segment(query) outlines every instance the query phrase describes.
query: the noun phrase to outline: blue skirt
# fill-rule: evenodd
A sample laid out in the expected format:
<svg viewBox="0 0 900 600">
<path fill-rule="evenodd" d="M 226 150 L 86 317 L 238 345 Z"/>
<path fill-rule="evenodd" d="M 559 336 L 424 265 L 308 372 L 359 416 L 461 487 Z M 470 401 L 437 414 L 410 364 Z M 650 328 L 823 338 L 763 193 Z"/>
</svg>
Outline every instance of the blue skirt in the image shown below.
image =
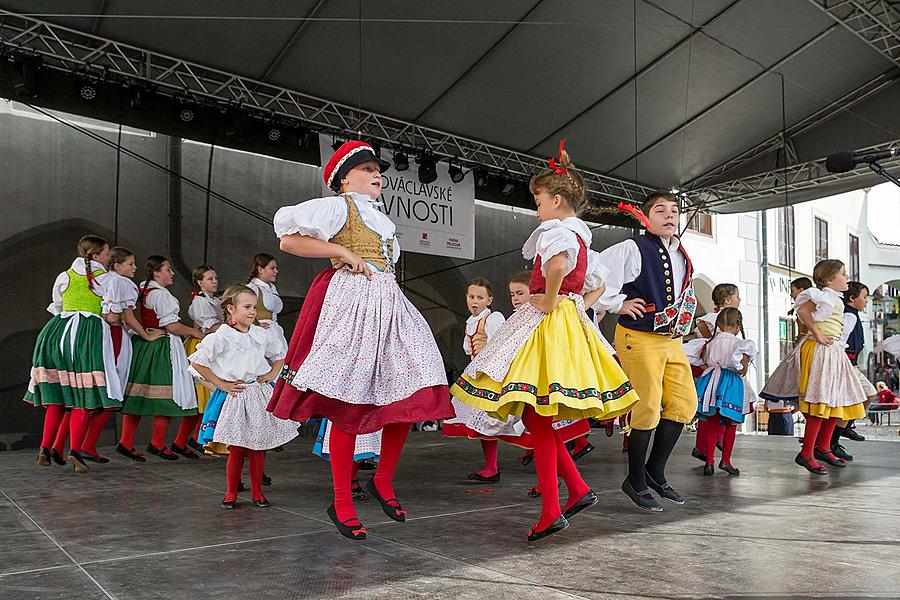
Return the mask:
<svg viewBox="0 0 900 600">
<path fill-rule="evenodd" d="M 205 445 L 213 442 L 216 424 L 225 401 L 227 397 L 227 393 L 222 390 L 217 388 L 212 394 L 207 402 L 204 412 L 201 419 L 201 424 L 197 438 L 197 442 L 201 445 Z"/>
<path fill-rule="evenodd" d="M 322 419 L 312 449 L 312 453 L 317 456 L 325 460 L 330 461 L 330 453 L 324 451 L 324 444 L 325 436 L 330 433 L 330 427 L 333 426 L 327 419 Z M 377 462 L 379 459 L 379 453 L 374 445 L 365 443 L 365 440 L 359 440 L 363 435 L 371 437 L 376 434 L 362 434 L 357 436 L 357 449 L 361 446 L 365 446 L 366 450 L 355 452 L 353 459 L 355 463 L 367 459 L 373 459 Z M 380 450 L 380 438 L 376 448 Z"/>
<path fill-rule="evenodd" d="M 713 401 L 709 403 L 708 410 L 704 410 L 704 399 L 708 386 L 713 385 L 715 371 L 703 375 L 696 380 L 696 389 L 699 400 L 698 407 L 698 413 L 701 418 L 712 416 L 718 412 L 720 415 L 738 423 L 744 423 L 745 386 L 743 378 L 734 371 L 723 368 L 719 370 L 718 384 L 713 396 Z"/>
</svg>

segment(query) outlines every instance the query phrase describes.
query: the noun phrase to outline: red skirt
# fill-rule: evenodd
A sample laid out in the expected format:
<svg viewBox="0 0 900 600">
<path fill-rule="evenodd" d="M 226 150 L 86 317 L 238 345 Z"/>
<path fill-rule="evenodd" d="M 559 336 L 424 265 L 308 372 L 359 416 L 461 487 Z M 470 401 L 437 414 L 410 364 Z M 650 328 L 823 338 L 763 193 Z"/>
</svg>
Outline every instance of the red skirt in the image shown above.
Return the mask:
<svg viewBox="0 0 900 600">
<path fill-rule="evenodd" d="M 313 418 L 327 418 L 345 432 L 359 434 L 375 432 L 392 423 L 410 423 L 422 421 L 450 418 L 455 414 L 451 404 L 447 384 L 421 388 L 406 398 L 386 405 L 354 404 L 323 395 L 311 389 L 301 391 L 291 383 L 292 375 L 306 359 L 311 350 L 323 303 L 330 283 L 337 270 L 330 268 L 319 273 L 314 279 L 305 299 L 288 348 L 282 373 L 277 382 L 267 410 L 280 419 L 304 422 Z"/>
</svg>

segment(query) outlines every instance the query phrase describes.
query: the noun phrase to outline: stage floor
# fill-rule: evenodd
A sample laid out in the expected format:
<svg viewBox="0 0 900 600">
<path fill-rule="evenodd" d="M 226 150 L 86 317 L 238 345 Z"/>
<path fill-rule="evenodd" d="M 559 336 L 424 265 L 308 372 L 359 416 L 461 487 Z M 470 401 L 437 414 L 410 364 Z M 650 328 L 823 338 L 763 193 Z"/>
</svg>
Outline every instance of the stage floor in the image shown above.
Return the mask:
<svg viewBox="0 0 900 600">
<path fill-rule="evenodd" d="M 743 475 L 702 477 L 699 463 L 689 455 L 694 436 L 684 435 L 670 464 L 669 481 L 688 497 L 684 506 L 665 503 L 665 512 L 653 514 L 635 510 L 618 488 L 626 472 L 619 435 L 609 440 L 597 429 L 591 439 L 597 448 L 578 464 L 601 499 L 598 505 L 574 519 L 568 530 L 531 545 L 524 538 L 538 514 L 540 501 L 525 496 L 534 479 L 533 470 L 516 463 L 517 449 L 501 445 L 502 482 L 487 488 L 464 479 L 481 455 L 478 442 L 443 439 L 439 433 L 412 433 L 401 461 L 395 488 L 410 514 L 406 525 L 389 521 L 372 498 L 356 503 L 370 538 L 361 544 L 339 537 L 327 517 L 330 472 L 327 464 L 309 453 L 311 438 L 299 438 L 282 453 L 269 453 L 267 469 L 275 484 L 264 490 L 274 506 L 257 510 L 243 492 L 237 511 L 222 511 L 225 460 L 130 463 L 105 448 L 112 461 L 78 477 L 69 466 L 37 467 L 34 452 L 0 452 L 0 599 L 135 599 L 440 598 L 516 599 L 603 598 L 900 597 L 900 444 L 881 442 L 845 443 L 857 460 L 827 477 L 812 476 L 792 462 L 799 445 L 794 438 L 738 436 L 735 462 Z"/>
</svg>

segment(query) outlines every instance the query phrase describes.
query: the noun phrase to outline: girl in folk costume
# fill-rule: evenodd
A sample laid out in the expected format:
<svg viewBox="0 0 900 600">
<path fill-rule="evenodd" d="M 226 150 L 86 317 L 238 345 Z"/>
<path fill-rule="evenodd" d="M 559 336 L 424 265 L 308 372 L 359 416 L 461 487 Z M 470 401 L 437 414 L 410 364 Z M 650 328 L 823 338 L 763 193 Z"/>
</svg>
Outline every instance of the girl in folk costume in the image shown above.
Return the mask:
<svg viewBox="0 0 900 600">
<path fill-rule="evenodd" d="M 699 353 L 706 345 L 706 341 L 712 337 L 716 322 L 720 311 L 727 307 L 739 308 L 741 303 L 738 286 L 734 284 L 727 283 L 716 285 L 712 291 L 713 310 L 700 317 L 696 318 L 697 331 L 700 337 L 685 343 L 684 348 L 692 367 L 695 378 L 699 377 L 702 371 L 699 365 L 703 364 Z M 710 420 L 700 419 L 697 424 L 695 446 L 691 454 L 702 462 L 707 462 L 704 450 L 707 446 L 706 437 L 709 433 Z M 716 445 L 721 449 L 725 432 L 725 423 L 720 423 L 718 428 L 712 432 L 716 437 Z"/>
<path fill-rule="evenodd" d="M 258 508 L 271 506 L 261 490 L 264 468 L 265 450 L 287 443 L 298 435 L 296 424 L 274 418 L 265 410 L 274 390 L 270 384 L 278 375 L 283 364 L 283 348 L 276 338 L 270 335 L 262 328 L 253 324 L 257 315 L 257 298 L 254 291 L 243 285 L 236 285 L 228 288 L 223 295 L 221 305 L 229 320 L 203 339 L 188 359 L 193 371 L 217 389 L 208 406 L 221 401 L 221 405 L 212 434 L 213 441 L 228 447 L 227 478 L 227 492 L 221 506 L 226 509 L 235 509 L 244 458 L 249 457 L 251 481 L 251 498 Z"/>
<path fill-rule="evenodd" d="M 152 341 L 162 336 L 164 332 L 160 330 L 145 330 L 133 313 L 138 297 L 137 287 L 132 280 L 136 270 L 134 254 L 125 247 L 113 247 L 109 253 L 109 261 L 110 269 L 104 286 L 101 307 L 104 317 L 109 323 L 119 383 L 122 390 L 126 390 L 132 357 L 131 335 L 136 334 L 145 340 Z M 81 447 L 81 454 L 84 459 L 92 462 L 103 463 L 109 462 L 107 458 L 100 456 L 96 448 L 99 437 L 113 413 L 108 410 L 100 410 L 91 415 L 89 425 Z"/>
<path fill-rule="evenodd" d="M 192 378 L 187 367 L 187 357 L 180 335 L 202 338 L 204 333 L 195 327 L 187 327 L 179 322 L 179 302 L 166 288 L 173 284 L 174 273 L 166 257 L 155 255 L 145 261 L 146 280 L 139 287 L 138 305 L 141 324 L 146 328 L 162 328 L 169 334 L 154 341 L 134 340 L 133 358 L 123 408 L 123 429 L 117 450 L 128 458 L 139 461 L 142 457 L 134 451 L 134 436 L 141 417 L 146 415 L 154 417 L 152 438 L 146 450 L 164 460 L 177 460 L 179 455 L 193 459 L 200 457 L 186 446 L 198 418 L 196 394 Z M 183 417 L 171 450 L 165 444 L 166 432 L 172 417 Z"/>
<path fill-rule="evenodd" d="M 283 309 L 283 302 L 277 291 L 275 284 L 278 273 L 277 262 L 273 256 L 265 253 L 261 253 L 254 256 L 250 274 L 246 285 L 257 294 L 258 303 L 257 308 L 257 320 L 259 325 L 268 331 L 283 347 L 285 352 L 288 346 L 283 329 L 278 323 L 278 315 Z"/>
<path fill-rule="evenodd" d="M 758 395 L 766 401 L 766 409 L 769 414 L 768 435 L 794 435 L 793 413 L 797 408 L 798 397 L 797 382 L 798 355 L 802 341 L 806 338 L 808 331 L 803 323 L 798 318 L 797 323 L 797 336 L 794 342 L 794 349 L 776 368 L 768 378 L 763 388 Z M 795 305 L 788 311 L 788 315 L 795 315 L 797 306 L 795 301 L 803 291 L 813 287 L 813 282 L 807 277 L 800 277 L 790 282 L 790 296 Z"/>
<path fill-rule="evenodd" d="M 218 279 L 215 269 L 207 265 L 201 265 L 192 270 L 192 281 L 195 288 L 191 294 L 191 302 L 188 308 L 188 315 L 195 327 L 205 334 L 214 333 L 222 323 L 223 317 L 221 306 L 215 295 L 218 290 Z M 198 413 L 202 415 L 212 392 L 211 384 L 202 380 L 195 383 L 195 390 L 197 398 Z M 192 336 L 186 339 L 184 343 L 186 355 L 190 356 L 195 351 L 201 340 Z M 199 433 L 200 421 L 199 418 L 196 427 L 187 444 L 196 450 L 201 450 L 202 446 L 196 441 Z M 227 454 L 227 449 L 220 447 L 216 453 Z"/>
<path fill-rule="evenodd" d="M 353 466 L 351 472 L 351 494 L 354 499 L 366 499 L 367 496 L 358 479 L 358 472 L 363 464 L 370 461 L 378 461 L 380 457 L 382 432 L 380 430 L 375 432 L 357 435 L 354 445 L 353 460 Z M 329 419 L 322 419 L 312 449 L 312 453 L 327 461 L 331 461 L 330 446 L 331 432 L 334 425 Z"/>
<path fill-rule="evenodd" d="M 78 256 L 70 267 L 56 278 L 52 288 L 52 301 L 48 310 L 53 316 L 40 332 L 34 348 L 30 380 L 24 400 L 32 405 L 45 408 L 43 435 L 36 464 L 43 466 L 51 465 L 51 448 L 66 410 L 70 408 L 70 452 L 66 459 L 78 473 L 86 473 L 89 469 L 80 453 L 93 409 L 120 409 L 123 393 L 117 371 L 110 328 L 102 316 L 102 299 L 109 276 L 105 269 L 109 258 L 109 244 L 100 237 L 89 235 L 80 239 L 77 246 Z M 54 462 L 61 463 L 62 456 L 53 456 Z"/>
<path fill-rule="evenodd" d="M 452 387 L 454 397 L 499 419 L 520 415 L 533 439 L 535 464 L 541 489 L 542 510 L 539 520 L 529 531 L 528 540 L 537 540 L 568 527 L 568 520 L 596 503 L 598 498 L 582 479 L 553 422 L 560 419 L 611 418 L 628 410 L 638 400 L 631 384 L 601 342 L 583 307 L 586 301 L 593 302 L 602 292 L 602 268 L 589 248 L 592 236 L 586 224 L 577 217 L 586 204 L 586 188 L 560 144 L 559 158 L 550 160 L 551 169 L 533 178 L 530 183 L 540 224 L 523 246 L 523 257 L 534 260 L 530 290 L 532 294 L 530 303 L 520 308 L 484 347 Z M 568 491 L 568 501 L 561 511 L 556 476 L 561 475 Z"/>
<path fill-rule="evenodd" d="M 470 472 L 466 478 L 475 481 L 485 483 L 493 483 L 501 480 L 497 461 L 498 453 L 498 437 L 519 437 L 525 431 L 520 418 L 514 417 L 503 420 L 494 419 L 486 413 L 458 400 L 452 399 L 456 416 L 444 422 L 442 430 L 445 436 L 454 437 L 467 437 L 471 439 L 480 439 L 485 462 L 483 470 Z M 488 280 L 480 276 L 469 282 L 466 289 L 466 303 L 471 315 L 466 322 L 463 348 L 466 355 L 474 358 L 484 347 L 489 339 L 498 331 L 505 321 L 503 313 L 492 311 L 490 307 L 493 302 L 492 286 Z"/>
<path fill-rule="evenodd" d="M 696 388 L 699 399 L 697 411 L 702 422 L 708 421 L 711 427 L 724 426 L 725 431 L 719 468 L 731 475 L 738 476 L 741 472 L 730 463 L 735 442 L 737 424 L 744 422 L 744 415 L 751 413 L 754 394 L 744 379 L 750 364 L 757 352 L 754 342 L 744 338 L 741 312 L 735 307 L 725 307 L 719 311 L 711 336 L 699 353 L 705 366 L 704 373 L 696 380 Z M 710 434 L 704 440 L 706 446 L 701 449 L 705 458 L 703 475 L 714 475 L 714 459 L 717 441 L 714 435 Z"/>
<path fill-rule="evenodd" d="M 831 258 L 817 263 L 812 274 L 816 287 L 801 292 L 796 301 L 796 315 L 806 326 L 810 334 L 800 343 L 798 366 L 794 371 L 798 376 L 797 388 L 799 399 L 799 410 L 807 416 L 802 451 L 795 457 L 795 462 L 815 474 L 827 474 L 827 469 L 816 461 L 820 460 L 837 467 L 846 467 L 846 461 L 834 455 L 831 449 L 832 434 L 838 420 L 851 420 L 865 416 L 865 395 L 852 365 L 840 342 L 844 326 L 842 293 L 848 290 L 848 279 L 843 262 Z"/>
<path fill-rule="evenodd" d="M 382 189 L 381 171 L 390 165 L 377 157 L 371 146 L 358 140 L 344 143 L 324 167 L 323 176 L 326 185 L 339 195 L 317 199 L 279 209 L 273 222 L 283 251 L 308 258 L 331 258 L 333 267 L 318 274 L 310 287 L 297 322 L 282 372 L 268 409 L 277 417 L 302 422 L 320 416 L 333 421 L 329 442 L 335 501 L 326 511 L 340 533 L 353 540 L 365 539 L 366 533 L 355 513 L 350 488 L 356 435 L 383 430 L 380 460 L 374 477 L 366 486 L 392 520 L 405 521 L 405 513 L 393 491 L 393 475 L 412 422 L 453 417 L 442 359 L 427 322 L 402 293 L 394 276 L 394 266 L 400 255 L 393 222 L 375 208 Z"/>
<path fill-rule="evenodd" d="M 666 481 L 665 466 L 685 424 L 691 421 L 696 413 L 697 397 L 689 363 L 681 343 L 681 337 L 690 330 L 696 303 L 691 281 L 693 267 L 677 233 L 679 219 L 678 198 L 672 193 L 660 191 L 648 194 L 640 209 L 622 204 L 620 208 L 636 216 L 646 229 L 645 233 L 610 247 L 601 253 L 601 261 L 609 270 L 606 292 L 595 308 L 619 314 L 614 344 L 623 368 L 633 383 L 640 399 L 630 415 L 628 446 L 629 470 L 621 489 L 639 509 L 654 511 L 663 510 L 647 487 L 672 503 L 683 504 L 685 499 Z M 654 444 L 648 456 L 652 435 Z"/>
</svg>

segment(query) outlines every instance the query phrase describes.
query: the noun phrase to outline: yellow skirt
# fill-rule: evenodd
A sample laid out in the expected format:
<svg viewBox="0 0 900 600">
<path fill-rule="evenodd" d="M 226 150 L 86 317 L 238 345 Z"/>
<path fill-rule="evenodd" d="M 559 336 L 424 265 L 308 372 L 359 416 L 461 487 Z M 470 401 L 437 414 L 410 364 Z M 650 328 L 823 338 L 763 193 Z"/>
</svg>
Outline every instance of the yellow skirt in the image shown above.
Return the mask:
<svg viewBox="0 0 900 600">
<path fill-rule="evenodd" d="M 822 418 L 836 418 L 840 420 L 850 420 L 865 417 L 866 413 L 864 405 L 865 397 L 853 367 L 841 346 L 836 343 L 830 346 L 824 346 L 809 338 L 800 348 L 800 367 L 798 384 L 799 398 L 798 407 L 801 413 Z M 838 402 L 853 401 L 857 401 L 847 405 L 837 405 Z"/>
<path fill-rule="evenodd" d="M 198 405 L 198 413 L 202 414 L 211 395 L 209 390 L 201 384 L 195 382 L 195 387 Z M 201 341 L 199 338 L 189 337 L 184 342 L 185 350 L 188 356 L 195 352 L 197 347 Z"/>
<path fill-rule="evenodd" d="M 521 416 L 526 405 L 533 407 L 536 413 L 559 420 L 575 420 L 591 417 L 602 419 L 611 418 L 628 412 L 639 399 L 623 370 L 602 344 L 594 328 L 582 320 L 574 302 L 564 297 L 553 312 L 543 317 L 512 360 L 503 380 L 498 382 L 481 372 L 475 378 L 464 373 L 451 388 L 452 395 L 461 401 L 487 412 L 492 417 L 504 420 L 511 415 Z M 505 334 L 502 328 L 478 356 L 490 355 L 492 343 Z"/>
</svg>

